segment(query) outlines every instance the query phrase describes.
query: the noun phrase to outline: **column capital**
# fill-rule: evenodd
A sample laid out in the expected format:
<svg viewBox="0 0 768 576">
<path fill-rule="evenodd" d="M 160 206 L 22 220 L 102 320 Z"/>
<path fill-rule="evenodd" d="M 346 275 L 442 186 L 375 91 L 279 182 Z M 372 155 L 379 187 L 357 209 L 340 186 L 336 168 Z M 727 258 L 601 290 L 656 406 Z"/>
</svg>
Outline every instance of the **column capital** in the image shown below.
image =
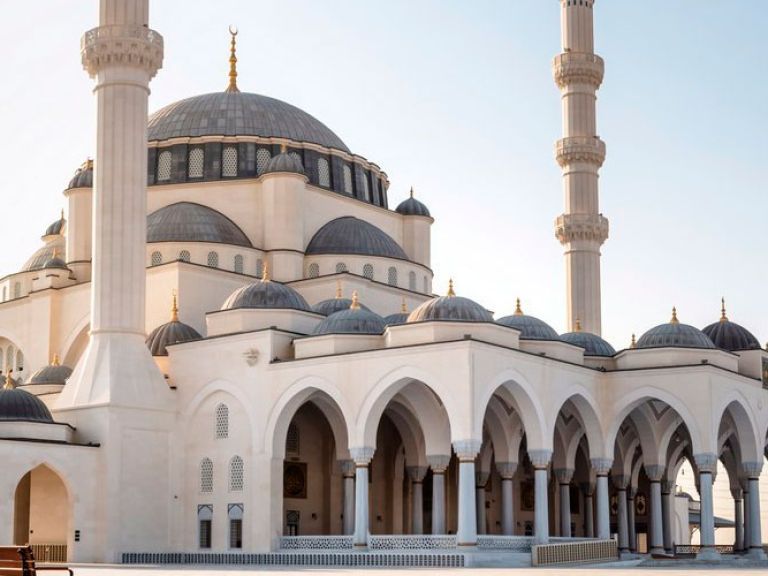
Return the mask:
<svg viewBox="0 0 768 576">
<path fill-rule="evenodd" d="M 631 483 L 627 485 L 626 490 L 627 498 L 630 500 L 634 500 L 636 495 L 637 491 L 636 487 L 632 487 Z"/>
<path fill-rule="evenodd" d="M 644 465 L 644 469 L 648 477 L 651 482 L 660 482 L 664 474 L 665 470 L 665 465 Z"/>
<path fill-rule="evenodd" d="M 409 466 L 405 468 L 408 475 L 412 482 L 422 482 L 425 476 L 427 471 L 427 467 L 415 466 Z"/>
<path fill-rule="evenodd" d="M 744 474 L 750 480 L 759 478 L 761 472 L 763 467 L 763 462 L 742 462 L 741 467 Z"/>
<path fill-rule="evenodd" d="M 453 448 L 457 455 L 460 461 L 473 461 L 480 451 L 482 444 L 480 440 L 470 439 L 453 441 Z"/>
<path fill-rule="evenodd" d="M 590 460 L 593 471 L 594 469 L 596 476 L 607 476 L 612 467 L 613 461 L 612 459 L 604 458 L 594 458 Z"/>
<path fill-rule="evenodd" d="M 429 455 L 426 457 L 429 466 L 432 470 L 434 474 L 444 474 L 446 470 L 450 463 L 451 455 Z"/>
<path fill-rule="evenodd" d="M 100 71 L 109 66 L 117 66 L 137 68 L 144 70 L 151 80 L 162 66 L 164 49 L 162 36 L 155 31 L 135 23 L 134 25 L 109 25 L 97 27 L 86 32 L 81 40 L 81 53 L 82 65 L 91 77 L 95 77 Z"/>
<path fill-rule="evenodd" d="M 730 492 L 734 500 L 742 500 L 743 498 L 743 491 L 741 487 L 739 486 L 731 485 L 730 488 Z"/>
<path fill-rule="evenodd" d="M 552 454 L 552 450 L 540 449 L 538 450 L 528 450 L 528 455 L 534 468 L 539 469 L 544 469 L 548 467 L 551 460 Z"/>
<path fill-rule="evenodd" d="M 339 460 L 338 462 L 341 473 L 343 477 L 355 477 L 355 462 L 349 458 L 344 460 Z"/>
<path fill-rule="evenodd" d="M 595 482 L 583 482 L 579 484 L 581 490 L 585 496 L 591 497 L 594 493 L 595 487 Z"/>
<path fill-rule="evenodd" d="M 373 457 L 375 449 L 372 447 L 357 447 L 349 449 L 352 459 L 358 467 L 366 466 L 369 464 Z"/>
<path fill-rule="evenodd" d="M 674 490 L 676 482 L 667 478 L 663 478 L 661 482 L 661 490 L 662 494 L 671 494 Z"/>
<path fill-rule="evenodd" d="M 496 462 L 496 467 L 498 472 L 503 480 L 509 480 L 513 479 L 518 467 L 518 462 Z"/>
<path fill-rule="evenodd" d="M 574 474 L 574 470 L 569 468 L 559 468 L 552 470 L 559 484 L 564 485 L 570 484 Z"/>
<path fill-rule="evenodd" d="M 710 453 L 694 454 L 694 461 L 699 472 L 700 473 L 708 473 L 713 475 L 716 474 L 718 459 L 716 454 Z"/>
<path fill-rule="evenodd" d="M 622 474 L 616 475 L 611 475 L 612 481 L 617 490 L 622 491 L 626 491 L 630 480 L 630 478 Z"/>
<path fill-rule="evenodd" d="M 476 470 L 475 475 L 475 481 L 477 489 L 484 489 L 487 483 L 490 476 L 490 472 L 480 470 Z"/>
</svg>

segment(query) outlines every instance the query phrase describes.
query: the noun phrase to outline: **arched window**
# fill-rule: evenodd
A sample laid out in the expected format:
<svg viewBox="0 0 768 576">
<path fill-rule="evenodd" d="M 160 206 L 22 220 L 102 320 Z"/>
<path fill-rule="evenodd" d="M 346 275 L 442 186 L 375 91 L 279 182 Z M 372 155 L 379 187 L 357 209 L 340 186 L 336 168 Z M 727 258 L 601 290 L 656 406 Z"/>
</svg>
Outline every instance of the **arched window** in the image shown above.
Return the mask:
<svg viewBox="0 0 768 576">
<path fill-rule="evenodd" d="M 344 165 L 343 170 L 343 179 L 344 191 L 346 194 L 353 195 L 353 187 L 352 170 L 348 165 Z"/>
<path fill-rule="evenodd" d="M 239 255 L 235 255 L 234 260 L 234 270 L 237 274 L 238 273 L 242 274 L 244 270 L 244 263 L 243 256 L 238 254 Z"/>
<path fill-rule="evenodd" d="M 153 251 L 151 255 L 151 266 L 156 266 L 161 264 L 162 262 L 162 256 L 161 252 L 157 251 Z"/>
<path fill-rule="evenodd" d="M 363 176 L 363 186 L 364 198 L 366 201 L 370 201 L 370 188 L 368 175 L 364 173 Z"/>
<path fill-rule="evenodd" d="M 416 274 L 414 271 L 410 271 L 409 274 L 409 289 L 413 291 L 417 290 L 416 289 L 416 285 L 417 281 L 416 278 Z"/>
<path fill-rule="evenodd" d="M 372 264 L 369 263 L 364 265 L 363 270 L 363 276 L 368 279 L 372 280 L 374 277 L 374 269 Z"/>
<path fill-rule="evenodd" d="M 209 493 L 213 492 L 213 463 L 209 458 L 205 457 L 200 461 L 200 492 L 205 493 Z"/>
<path fill-rule="evenodd" d="M 4 286 L 2 292 L 2 300 L 4 303 L 7 299 L 7 288 L 8 287 Z"/>
<path fill-rule="evenodd" d="M 425 275 L 423 278 L 423 292 L 425 293 L 429 293 L 429 284 L 427 276 Z"/>
<path fill-rule="evenodd" d="M 5 356 L 2 348 L 0 348 L 0 374 L 2 374 L 5 368 L 5 361 L 4 363 Z"/>
<path fill-rule="evenodd" d="M 243 460 L 240 456 L 235 456 L 230 460 L 229 467 L 229 492 L 241 491 L 243 490 L 244 480 L 244 465 Z"/>
<path fill-rule="evenodd" d="M 213 509 L 212 505 L 206 505 L 198 505 L 199 544 L 200 549 L 210 549 L 212 544 L 212 529 Z"/>
<path fill-rule="evenodd" d="M 13 347 L 14 346 L 9 346 L 6 353 L 6 369 L 11 371 L 14 367 L 14 355 L 15 351 Z"/>
<path fill-rule="evenodd" d="M 243 504 L 228 504 L 229 528 L 229 549 L 240 549 L 243 547 L 242 538 L 242 526 L 244 509 Z"/>
<path fill-rule="evenodd" d="M 181 250 L 179 254 L 179 260 L 183 261 L 184 262 L 190 262 L 191 260 L 191 255 L 189 251 L 187 250 Z"/>
<path fill-rule="evenodd" d="M 262 259 L 257 259 L 256 266 L 256 276 L 260 278 L 263 276 L 263 268 L 264 264 Z"/>
<path fill-rule="evenodd" d="M 330 168 L 328 160 L 322 157 L 317 160 L 318 175 L 319 185 L 326 188 L 330 187 Z"/>
<path fill-rule="evenodd" d="M 202 178 L 204 175 L 204 149 L 199 147 L 190 149 L 188 160 L 188 178 Z"/>
<path fill-rule="evenodd" d="M 24 356 L 21 350 L 18 350 L 16 354 L 16 368 L 17 372 L 19 372 L 23 371 L 24 367 Z"/>
<path fill-rule="evenodd" d="M 171 179 L 172 161 L 172 152 L 169 150 L 164 150 L 158 155 L 157 182 L 166 182 Z"/>
<path fill-rule="evenodd" d="M 223 439 L 228 438 L 229 426 L 229 412 L 226 404 L 221 403 L 216 406 L 215 413 L 215 439 Z"/>
<path fill-rule="evenodd" d="M 269 150 L 265 148 L 258 148 L 256 157 L 257 161 L 257 174 L 260 175 L 264 172 L 271 158 L 271 154 Z"/>
<path fill-rule="evenodd" d="M 21 296 L 21 283 L 19 282 L 15 282 L 13 288 L 13 297 L 16 298 L 20 298 Z"/>
<path fill-rule="evenodd" d="M 317 278 L 319 275 L 319 264 L 317 263 L 311 263 L 308 268 L 308 277 L 311 278 Z"/>
<path fill-rule="evenodd" d="M 397 286 L 398 283 L 397 270 L 395 267 L 389 267 L 388 272 L 388 284 L 393 286 Z"/>
<path fill-rule="evenodd" d="M 336 269 L 336 273 L 340 273 L 347 272 L 348 269 L 346 264 L 342 262 L 338 262 L 340 263 L 337 263 L 335 269 Z"/>
<path fill-rule="evenodd" d="M 237 148 L 234 146 L 227 146 L 223 148 L 222 159 L 222 177 L 237 177 L 238 173 L 238 159 Z"/>
<path fill-rule="evenodd" d="M 208 267 L 217 268 L 218 268 L 219 264 L 219 256 L 217 252 L 212 251 L 208 253 L 207 258 L 207 263 Z"/>
<path fill-rule="evenodd" d="M 295 160 L 302 168 L 303 170 L 303 163 L 301 155 L 297 152 L 295 151 L 291 151 L 290 153 L 289 151 L 289 156 Z"/>
<path fill-rule="evenodd" d="M 295 423 L 291 423 L 288 428 L 286 440 L 286 455 L 291 456 L 300 456 L 300 439 L 299 430 Z"/>
</svg>

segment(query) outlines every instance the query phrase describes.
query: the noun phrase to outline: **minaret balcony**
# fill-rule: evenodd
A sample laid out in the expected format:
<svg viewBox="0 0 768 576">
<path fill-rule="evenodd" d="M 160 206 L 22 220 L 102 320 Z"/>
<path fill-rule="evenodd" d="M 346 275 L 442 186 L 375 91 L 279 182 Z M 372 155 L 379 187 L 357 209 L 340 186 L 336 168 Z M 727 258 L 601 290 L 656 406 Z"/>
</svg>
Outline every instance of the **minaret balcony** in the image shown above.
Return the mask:
<svg viewBox="0 0 768 576">
<path fill-rule="evenodd" d="M 553 75 L 556 83 L 560 89 L 572 84 L 586 84 L 591 85 L 597 88 L 601 85 L 604 74 L 604 62 L 602 58 L 592 53 L 574 52 L 565 52 L 555 57 L 553 64 Z"/>
<path fill-rule="evenodd" d="M 84 69 L 93 77 L 105 66 L 123 66 L 138 67 L 147 70 L 151 79 L 162 66 L 164 47 L 163 38 L 159 33 L 146 27 L 137 25 L 109 25 L 95 28 L 86 32 L 81 40 L 81 56 Z"/>
<path fill-rule="evenodd" d="M 609 230 L 609 224 L 608 219 L 601 214 L 564 214 L 557 217 L 555 225 L 555 235 L 561 244 L 565 245 L 575 241 L 587 241 L 594 242 L 601 244 L 608 238 Z"/>
<path fill-rule="evenodd" d="M 571 164 L 580 162 L 592 164 L 599 167 L 603 164 L 606 154 L 606 147 L 604 142 L 597 136 L 572 136 L 563 138 L 557 141 L 555 147 L 555 155 L 558 163 L 562 169 Z"/>
</svg>

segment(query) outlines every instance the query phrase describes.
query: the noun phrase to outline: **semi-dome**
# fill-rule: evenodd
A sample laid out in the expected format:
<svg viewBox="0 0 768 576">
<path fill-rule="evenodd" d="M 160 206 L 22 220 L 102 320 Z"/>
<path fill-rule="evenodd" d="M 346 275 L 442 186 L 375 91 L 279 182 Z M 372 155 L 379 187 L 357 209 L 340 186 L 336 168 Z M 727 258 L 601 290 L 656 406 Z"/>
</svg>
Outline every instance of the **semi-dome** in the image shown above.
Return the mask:
<svg viewBox="0 0 768 576">
<path fill-rule="evenodd" d="M 81 188 L 91 188 L 93 185 L 93 161 L 89 159 L 78 168 L 67 186 L 68 189 Z"/>
<path fill-rule="evenodd" d="M 690 348 L 715 349 L 715 346 L 711 339 L 702 331 L 690 325 L 680 323 L 677 317 L 676 309 L 673 307 L 672 317 L 669 323 L 659 325 L 647 331 L 637 342 L 637 348 L 675 347 Z"/>
<path fill-rule="evenodd" d="M 53 419 L 50 412 L 44 403 L 36 396 L 26 391 L 16 387 L 9 373 L 6 377 L 5 385 L 0 390 L 0 422 L 5 421 L 18 421 L 48 423 L 53 423 Z"/>
<path fill-rule="evenodd" d="M 520 339 L 525 340 L 559 340 L 560 338 L 556 331 L 545 322 L 535 317 L 524 314 L 521 308 L 519 299 L 517 299 L 515 312 L 511 315 L 503 317 L 496 321 L 499 324 L 519 330 L 521 332 Z"/>
<path fill-rule="evenodd" d="M 351 254 L 375 256 L 394 258 L 408 260 L 407 255 L 394 239 L 375 226 L 363 220 L 350 216 L 345 216 L 333 220 L 327 223 L 316 232 L 306 249 L 306 255 L 339 254 Z"/>
<path fill-rule="evenodd" d="M 561 334 L 559 338 L 563 341 L 576 346 L 583 348 L 585 356 L 599 356 L 608 357 L 613 356 L 616 352 L 614 348 L 608 342 L 597 335 L 587 332 L 581 330 L 580 324 L 577 319 L 576 326 L 576 330 L 572 332 Z"/>
<path fill-rule="evenodd" d="M 175 344 L 201 339 L 202 337 L 194 328 L 180 321 L 178 317 L 178 310 L 175 297 L 174 297 L 170 321 L 155 328 L 146 338 L 146 343 L 153 357 L 154 356 L 169 356 L 166 347 Z"/>
<path fill-rule="evenodd" d="M 760 349 L 761 347 L 757 339 L 750 331 L 738 324 L 729 320 L 726 314 L 725 306 L 725 302 L 723 301 L 720 320 L 703 328 L 702 332 L 710 338 L 717 348 L 730 351 L 753 350 Z"/>
<path fill-rule="evenodd" d="M 254 136 L 266 138 L 283 138 L 298 142 L 305 142 L 349 152 L 343 141 L 323 123 L 304 111 L 283 101 L 257 94 L 235 91 L 228 91 L 200 95 L 171 103 L 148 117 L 148 141 L 159 141 L 181 137 L 220 136 Z"/>
<path fill-rule="evenodd" d="M 492 314 L 478 303 L 468 298 L 456 296 L 453 287 L 454 282 L 450 281 L 448 295 L 434 298 L 423 303 L 413 310 L 408 317 L 407 323 L 438 320 L 445 321 L 484 322 L 493 322 Z"/>
<path fill-rule="evenodd" d="M 333 313 L 316 326 L 312 333 L 314 335 L 337 334 L 357 334 L 378 335 L 383 333 L 386 327 L 385 321 L 382 317 L 375 313 L 362 307 L 358 300 L 357 293 L 355 292 L 351 301 L 349 308 Z"/>
<path fill-rule="evenodd" d="M 292 288 L 278 282 L 274 282 L 269 279 L 267 269 L 265 264 L 263 279 L 242 287 L 234 291 L 227 299 L 221 309 L 226 310 L 246 308 L 257 309 L 293 309 L 303 311 L 312 312 L 311 308 L 304 298 Z"/>
<path fill-rule="evenodd" d="M 285 150 L 285 146 L 281 152 L 281 153 L 271 158 L 267 164 L 263 174 L 276 173 L 292 173 L 304 175 L 305 173 L 301 159 L 298 153 L 290 153 Z"/>
<path fill-rule="evenodd" d="M 72 369 L 68 366 L 60 364 L 58 356 L 55 355 L 51 364 L 40 369 L 33 373 L 28 379 L 26 384 L 59 384 L 63 385 L 72 373 Z"/>
<path fill-rule="evenodd" d="M 253 247 L 244 232 L 231 220 L 219 212 L 201 204 L 186 202 L 180 202 L 160 208 L 147 217 L 147 243 L 166 242 L 200 242 L 217 243 L 249 247 Z"/>
<path fill-rule="evenodd" d="M 414 216 L 420 216 L 431 217 L 430 213 L 425 204 L 414 198 L 413 188 L 411 188 L 410 197 L 403 201 L 397 206 L 396 211 L 397 212 L 403 215 Z"/>
</svg>

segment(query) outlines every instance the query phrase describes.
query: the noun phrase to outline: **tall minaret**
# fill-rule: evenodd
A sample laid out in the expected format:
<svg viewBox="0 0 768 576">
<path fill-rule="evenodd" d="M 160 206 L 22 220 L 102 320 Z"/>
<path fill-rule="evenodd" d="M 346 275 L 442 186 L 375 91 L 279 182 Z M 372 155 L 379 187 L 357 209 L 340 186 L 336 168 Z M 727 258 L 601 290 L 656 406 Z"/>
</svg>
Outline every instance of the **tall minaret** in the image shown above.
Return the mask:
<svg viewBox="0 0 768 576">
<path fill-rule="evenodd" d="M 601 335 L 600 247 L 608 236 L 608 220 L 599 212 L 598 171 L 605 159 L 605 145 L 596 134 L 596 92 L 602 82 L 604 69 L 603 59 L 594 54 L 593 15 L 594 0 L 561 0 L 562 53 L 555 58 L 553 66 L 555 80 L 562 93 L 563 137 L 556 144 L 556 158 L 563 172 L 565 211 L 556 221 L 556 236 L 564 247 L 567 279 L 567 321 L 570 332 L 575 330 L 577 319 L 585 331 Z"/>
</svg>

